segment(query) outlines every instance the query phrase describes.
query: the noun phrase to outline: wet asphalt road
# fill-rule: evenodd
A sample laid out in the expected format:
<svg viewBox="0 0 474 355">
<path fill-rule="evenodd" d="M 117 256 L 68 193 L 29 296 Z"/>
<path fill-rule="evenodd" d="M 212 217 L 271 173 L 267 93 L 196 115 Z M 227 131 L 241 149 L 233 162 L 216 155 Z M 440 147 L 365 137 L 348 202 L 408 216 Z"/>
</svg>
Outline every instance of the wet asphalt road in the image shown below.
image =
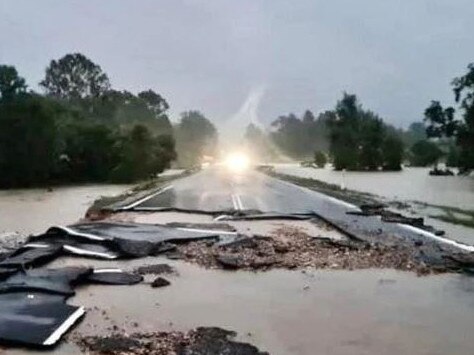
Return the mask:
<svg viewBox="0 0 474 355">
<path fill-rule="evenodd" d="M 160 193 L 138 205 L 139 208 L 165 208 L 170 207 L 188 210 L 197 210 L 211 212 L 239 210 L 257 210 L 262 212 L 287 214 L 302 213 L 310 213 L 316 210 L 332 209 L 336 204 L 345 211 L 354 207 L 326 196 L 267 176 L 261 173 L 251 170 L 238 173 L 232 172 L 224 167 L 212 167 L 185 178 L 177 180 L 163 189 Z"/>
<path fill-rule="evenodd" d="M 393 223 L 382 222 L 379 216 L 360 216 L 346 214 L 350 211 L 358 210 L 358 207 L 333 198 L 329 196 L 276 179 L 251 169 L 238 173 L 230 171 L 225 167 L 214 166 L 182 179 L 176 180 L 156 193 L 135 204 L 134 208 L 138 210 L 156 210 L 173 208 L 182 210 L 208 212 L 217 214 L 256 210 L 264 213 L 277 214 L 315 214 L 330 223 L 337 228 L 354 237 L 368 241 L 383 240 L 390 244 L 397 243 L 401 240 L 405 242 L 426 241 L 468 251 L 474 251 L 474 247 L 461 245 L 446 238 L 442 238 L 428 232 L 410 226 Z"/>
</svg>

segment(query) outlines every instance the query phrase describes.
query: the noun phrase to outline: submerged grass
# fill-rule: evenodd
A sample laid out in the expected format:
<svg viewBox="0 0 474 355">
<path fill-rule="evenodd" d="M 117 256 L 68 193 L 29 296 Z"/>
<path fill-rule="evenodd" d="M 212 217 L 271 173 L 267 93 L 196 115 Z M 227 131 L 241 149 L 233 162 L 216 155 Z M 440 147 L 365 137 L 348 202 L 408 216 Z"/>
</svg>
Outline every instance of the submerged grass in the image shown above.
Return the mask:
<svg viewBox="0 0 474 355">
<path fill-rule="evenodd" d="M 414 201 L 415 204 L 423 208 L 430 208 L 440 213 L 429 213 L 429 217 L 435 219 L 445 222 L 470 228 L 474 228 L 474 210 L 468 209 L 464 209 L 457 207 L 443 205 L 433 204 L 426 203 L 418 201 Z"/>
<path fill-rule="evenodd" d="M 459 218 L 452 215 L 430 215 L 429 217 L 445 222 L 457 225 L 461 225 L 470 228 L 474 228 L 474 218 L 470 219 Z"/>
</svg>

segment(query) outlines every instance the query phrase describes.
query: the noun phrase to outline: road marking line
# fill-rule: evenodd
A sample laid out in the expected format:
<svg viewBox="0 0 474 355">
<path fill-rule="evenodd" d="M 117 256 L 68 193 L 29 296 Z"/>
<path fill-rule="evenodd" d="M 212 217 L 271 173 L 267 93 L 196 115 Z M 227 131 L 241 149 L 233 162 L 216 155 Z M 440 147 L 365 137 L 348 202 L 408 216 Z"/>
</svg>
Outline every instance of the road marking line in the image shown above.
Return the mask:
<svg viewBox="0 0 474 355">
<path fill-rule="evenodd" d="M 235 235 L 239 233 L 235 232 L 234 232 L 222 230 L 204 229 L 186 228 L 176 228 L 183 231 L 186 231 L 200 233 L 207 233 L 216 234 L 231 235 Z"/>
<path fill-rule="evenodd" d="M 84 307 L 81 306 L 72 314 L 53 332 L 42 344 L 46 346 L 55 344 L 66 331 L 82 316 L 84 315 L 85 311 Z"/>
<path fill-rule="evenodd" d="M 122 269 L 114 268 L 116 269 L 110 268 L 112 269 L 97 269 L 93 270 L 94 275 L 95 274 L 106 273 L 122 273 L 123 271 Z"/>
<path fill-rule="evenodd" d="M 213 220 L 215 221 L 219 221 L 224 220 L 230 217 L 228 216 L 230 215 L 222 214 L 224 215 L 220 215 L 214 218 Z"/>
<path fill-rule="evenodd" d="M 397 223 L 401 227 L 405 229 L 410 230 L 424 236 L 438 241 L 458 248 L 467 251 L 474 252 L 474 246 L 466 244 L 460 243 L 454 240 L 437 236 L 433 233 L 424 230 L 420 228 L 405 224 Z M 275 178 L 269 177 L 271 179 L 277 182 L 282 183 L 286 185 L 294 188 L 295 187 L 306 192 L 316 194 L 329 201 L 337 203 L 348 208 L 355 209 L 359 209 L 359 207 L 355 205 L 346 202 L 338 199 L 310 189 Z M 263 172 L 259 174 L 263 176 Z"/>
<path fill-rule="evenodd" d="M 116 255 L 99 252 L 91 251 L 69 245 L 63 245 L 64 250 L 66 250 L 72 253 L 80 255 L 85 255 L 94 256 L 107 259 L 116 259 L 119 257 Z"/>
<path fill-rule="evenodd" d="M 242 210 L 244 209 L 240 196 L 237 194 L 232 194 L 231 196 L 234 209 L 237 210 Z"/>
<path fill-rule="evenodd" d="M 235 194 L 236 200 L 240 210 L 243 210 L 244 209 L 241 199 L 240 195 L 236 194 L 236 196 Z"/>
<path fill-rule="evenodd" d="M 474 246 L 469 245 L 457 242 L 457 241 L 446 238 L 441 237 L 436 235 L 432 233 L 416 227 L 410 225 L 398 223 L 396 223 L 400 226 L 405 229 L 413 231 L 420 234 L 432 239 L 436 240 L 442 243 L 448 244 L 450 245 L 466 251 L 473 252 L 474 252 Z"/>
<path fill-rule="evenodd" d="M 239 209 L 239 207 L 234 194 L 232 194 L 231 197 L 234 209 L 237 210 Z"/>
<path fill-rule="evenodd" d="M 82 237 L 93 240 L 101 241 L 105 240 L 105 238 L 95 235 L 88 233 L 79 232 L 72 229 L 68 227 L 64 226 L 55 226 L 49 229 L 55 228 L 59 229 L 65 232 L 70 235 L 75 236 Z"/>
<path fill-rule="evenodd" d="M 128 205 L 120 208 L 122 210 L 130 209 L 135 207 L 164 192 L 174 187 L 173 185 L 169 185 L 167 186 L 162 188 L 156 192 L 144 197 L 145 198 L 143 198 Z"/>
</svg>

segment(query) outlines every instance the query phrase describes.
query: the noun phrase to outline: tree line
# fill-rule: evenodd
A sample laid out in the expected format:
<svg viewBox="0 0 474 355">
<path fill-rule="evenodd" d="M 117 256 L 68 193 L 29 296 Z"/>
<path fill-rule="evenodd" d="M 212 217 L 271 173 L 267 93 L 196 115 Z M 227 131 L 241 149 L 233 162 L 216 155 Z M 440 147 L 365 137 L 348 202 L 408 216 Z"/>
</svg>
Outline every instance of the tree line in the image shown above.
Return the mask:
<svg viewBox="0 0 474 355">
<path fill-rule="evenodd" d="M 193 153 L 186 157 L 186 164 L 195 164 L 208 146 L 209 135 L 217 142 L 217 132 L 208 119 L 198 111 L 183 112 L 180 122 L 173 127 L 168 116 L 169 103 L 151 88 L 135 94 L 125 90 L 117 90 L 112 87 L 108 76 L 101 67 L 82 54 L 72 53 L 51 61 L 46 69 L 44 79 L 39 83 L 44 92 L 40 93 L 29 90 L 25 80 L 12 65 L 0 65 L 0 172 L 0 187 L 16 187 L 78 182 L 130 182 L 151 177 L 167 168 L 177 157 L 177 147 L 193 145 Z M 195 121 L 199 126 L 204 124 L 205 128 L 193 135 L 188 132 L 195 129 Z"/>
<path fill-rule="evenodd" d="M 455 101 L 458 106 L 457 109 L 453 107 L 443 107 L 439 101 L 432 101 L 425 111 L 425 121 L 428 125 L 426 130 L 428 137 L 435 139 L 438 141 L 451 143 L 448 155 L 448 160 L 451 164 L 459 167 L 461 173 L 471 171 L 474 167 L 474 62 L 468 65 L 466 74 L 462 76 L 454 78 L 451 84 L 453 89 Z"/>
<path fill-rule="evenodd" d="M 337 170 L 345 169 L 350 170 L 399 170 L 403 159 L 404 145 L 404 139 L 398 130 L 384 123 L 382 119 L 376 114 L 363 108 L 355 95 L 344 93 L 343 97 L 337 103 L 334 109 L 322 112 L 316 117 L 309 109 L 300 117 L 292 113 L 278 117 L 271 125 L 271 130 L 268 135 L 268 141 L 274 144 L 275 148 L 282 153 L 293 159 L 307 159 L 314 160 L 317 166 L 324 166 L 329 158 Z"/>
<path fill-rule="evenodd" d="M 322 112 L 316 117 L 309 109 L 300 117 L 292 113 L 278 117 L 271 125 L 272 130 L 266 135 L 262 132 L 248 136 L 249 141 L 258 139 L 258 145 L 262 146 L 263 141 L 268 147 L 273 145 L 274 149 L 265 149 L 267 155 L 275 154 L 275 149 L 294 159 L 310 159 L 315 161 L 316 165 L 323 166 L 329 158 L 336 170 L 400 170 L 403 162 L 413 166 L 436 166 L 442 158 L 448 167 L 458 167 L 461 173 L 474 170 L 474 62 L 468 66 L 468 71 L 465 75 L 455 78 L 452 83 L 457 109 L 453 107 L 443 107 L 439 101 L 433 101 L 425 111 L 423 121 L 412 123 L 407 130 L 399 129 L 385 123 L 381 117 L 372 111 L 364 109 L 355 95 L 345 93 L 332 110 Z"/>
</svg>

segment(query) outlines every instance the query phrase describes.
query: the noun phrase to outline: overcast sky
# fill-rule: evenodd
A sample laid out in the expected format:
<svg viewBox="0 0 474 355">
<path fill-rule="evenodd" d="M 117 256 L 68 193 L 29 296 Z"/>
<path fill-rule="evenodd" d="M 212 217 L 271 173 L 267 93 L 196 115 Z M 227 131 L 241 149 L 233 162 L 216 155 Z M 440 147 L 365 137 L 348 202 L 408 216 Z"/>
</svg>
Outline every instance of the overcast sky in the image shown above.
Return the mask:
<svg viewBox="0 0 474 355">
<path fill-rule="evenodd" d="M 300 113 L 308 107 L 316 112 L 332 108 L 344 90 L 357 94 L 365 106 L 379 113 L 389 122 L 399 127 L 421 119 L 424 109 L 434 97 L 451 104 L 452 94 L 449 85 L 452 78 L 463 73 L 468 63 L 474 61 L 474 0 L 191 0 L 77 0 L 0 0 L 0 63 L 13 64 L 35 90 L 49 61 L 70 52 L 82 52 L 103 67 L 115 88 L 133 91 L 152 88 L 165 96 L 171 105 L 173 117 L 185 109 L 199 109 L 214 121 L 223 121 L 233 116 L 253 92 L 259 97 L 258 116 L 262 122 L 268 123 L 279 115 L 290 112 Z"/>
</svg>

